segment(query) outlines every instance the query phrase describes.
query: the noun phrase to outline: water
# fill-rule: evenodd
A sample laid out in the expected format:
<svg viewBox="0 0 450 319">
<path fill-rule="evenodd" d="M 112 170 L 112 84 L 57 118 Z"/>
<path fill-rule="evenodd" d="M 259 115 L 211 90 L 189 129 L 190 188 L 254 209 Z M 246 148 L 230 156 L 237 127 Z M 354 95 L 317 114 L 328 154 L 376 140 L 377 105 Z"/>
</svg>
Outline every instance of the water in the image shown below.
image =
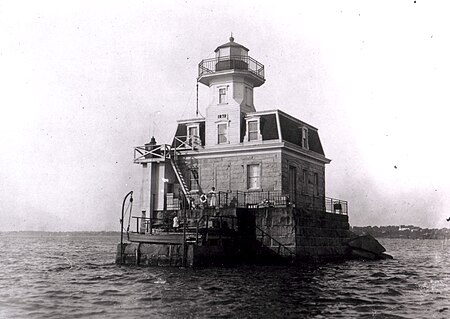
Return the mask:
<svg viewBox="0 0 450 319">
<path fill-rule="evenodd" d="M 380 241 L 396 259 L 373 262 L 353 261 L 296 267 L 276 267 L 244 266 L 232 268 L 193 269 L 122 267 L 114 265 L 116 245 L 120 239 L 116 236 L 89 236 L 38 234 L 5 234 L 0 234 L 0 318 L 450 318 L 450 242 L 435 240 L 385 239 Z"/>
</svg>

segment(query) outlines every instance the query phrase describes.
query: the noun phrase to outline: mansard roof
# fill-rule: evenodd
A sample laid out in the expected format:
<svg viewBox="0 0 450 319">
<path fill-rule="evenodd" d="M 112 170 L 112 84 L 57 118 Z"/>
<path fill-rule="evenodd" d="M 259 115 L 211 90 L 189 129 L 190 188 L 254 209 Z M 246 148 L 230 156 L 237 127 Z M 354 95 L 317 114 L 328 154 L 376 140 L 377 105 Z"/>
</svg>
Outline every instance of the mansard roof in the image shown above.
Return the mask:
<svg viewBox="0 0 450 319">
<path fill-rule="evenodd" d="M 319 154 L 324 155 L 324 151 L 319 137 L 317 128 L 314 127 L 281 111 L 278 111 L 280 123 L 281 133 L 283 140 L 294 144 L 301 147 L 302 145 L 302 133 L 301 131 L 303 127 L 308 128 L 308 138 L 309 150 L 313 151 Z"/>
<path fill-rule="evenodd" d="M 324 156 L 325 156 L 324 151 L 319 136 L 317 128 L 290 115 L 280 110 L 270 110 L 268 111 L 264 111 L 248 113 L 246 115 L 241 122 L 241 134 L 240 141 L 245 144 L 244 140 L 246 135 L 246 120 L 249 120 L 253 118 L 258 118 L 260 126 L 259 128 L 262 139 L 263 142 L 268 141 L 286 142 L 302 148 L 302 132 L 303 128 L 308 128 L 308 150 Z M 204 147 L 205 139 L 205 119 L 178 120 L 178 126 L 175 136 L 187 136 L 187 127 L 194 123 L 198 123 L 200 132 L 199 133 L 202 145 Z"/>
</svg>

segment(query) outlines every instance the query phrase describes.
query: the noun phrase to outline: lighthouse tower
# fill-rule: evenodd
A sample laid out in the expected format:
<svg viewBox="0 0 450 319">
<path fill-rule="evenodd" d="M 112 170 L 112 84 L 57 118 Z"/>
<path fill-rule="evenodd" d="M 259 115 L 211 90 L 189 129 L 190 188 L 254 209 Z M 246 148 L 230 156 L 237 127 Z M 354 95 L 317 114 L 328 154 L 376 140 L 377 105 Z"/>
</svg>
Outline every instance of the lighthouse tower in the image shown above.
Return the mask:
<svg viewBox="0 0 450 319">
<path fill-rule="evenodd" d="M 242 45 L 235 42 L 233 37 L 229 37 L 229 42 L 217 47 L 215 51 L 215 58 L 204 60 L 199 64 L 199 74 L 198 81 L 203 84 L 208 86 L 210 91 L 209 96 L 209 103 L 206 110 L 205 144 L 205 148 L 216 147 L 221 147 L 227 144 L 232 145 L 238 145 L 241 141 L 241 135 L 244 133 L 242 125 L 246 114 L 250 113 L 255 111 L 253 96 L 254 88 L 261 86 L 265 82 L 264 75 L 264 66 L 252 58 L 248 54 L 248 49 Z"/>
</svg>

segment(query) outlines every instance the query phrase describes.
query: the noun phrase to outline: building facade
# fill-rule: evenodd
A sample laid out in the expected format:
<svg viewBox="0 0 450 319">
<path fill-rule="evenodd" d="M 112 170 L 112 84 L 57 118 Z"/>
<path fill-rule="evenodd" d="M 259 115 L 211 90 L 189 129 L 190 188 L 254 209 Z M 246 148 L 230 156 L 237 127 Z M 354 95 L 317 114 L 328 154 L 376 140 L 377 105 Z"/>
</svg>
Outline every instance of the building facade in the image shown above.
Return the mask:
<svg viewBox="0 0 450 319">
<path fill-rule="evenodd" d="M 142 211 L 149 211 L 151 217 L 155 211 L 178 209 L 180 194 L 187 195 L 194 206 L 207 202 L 201 199 L 201 194 L 208 194 L 212 188 L 221 196 L 222 204 L 229 205 L 232 200 L 238 200 L 233 194 L 243 194 L 246 200 L 244 204 L 255 205 L 264 200 L 272 204 L 284 204 L 324 211 L 328 210 L 325 194 L 325 165 L 331 161 L 325 157 L 317 128 L 280 110 L 257 111 L 254 104 L 255 89 L 265 83 L 264 65 L 250 57 L 247 48 L 235 42 L 232 36 L 229 42 L 216 48 L 216 58 L 203 60 L 199 63 L 198 74 L 198 82 L 209 87 L 209 100 L 205 117 L 179 120 L 174 140 L 171 145 L 156 145 L 155 141 L 135 149 L 135 162 L 143 165 L 143 188 L 146 193 L 142 197 Z"/>
<path fill-rule="evenodd" d="M 173 141 L 169 144 L 159 144 L 153 139 L 143 146 L 135 147 L 134 162 L 142 166 L 141 216 L 132 216 L 136 223 L 135 231 L 129 231 L 131 215 L 127 229 L 128 243 L 119 245 L 117 262 L 154 265 L 182 265 L 221 264 L 239 261 L 255 262 L 261 259 L 306 260 L 342 258 L 350 253 L 345 243 L 350 239 L 347 202 L 326 197 L 325 167 L 330 161 L 325 155 L 317 128 L 280 110 L 257 111 L 254 104 L 255 90 L 265 83 L 264 66 L 248 55 L 248 48 L 236 43 L 232 37 L 229 42 L 217 47 L 214 58 L 200 61 L 198 68 L 198 82 L 210 88 L 206 116 L 179 120 Z M 183 230 L 179 230 L 178 221 L 183 221 Z"/>
</svg>

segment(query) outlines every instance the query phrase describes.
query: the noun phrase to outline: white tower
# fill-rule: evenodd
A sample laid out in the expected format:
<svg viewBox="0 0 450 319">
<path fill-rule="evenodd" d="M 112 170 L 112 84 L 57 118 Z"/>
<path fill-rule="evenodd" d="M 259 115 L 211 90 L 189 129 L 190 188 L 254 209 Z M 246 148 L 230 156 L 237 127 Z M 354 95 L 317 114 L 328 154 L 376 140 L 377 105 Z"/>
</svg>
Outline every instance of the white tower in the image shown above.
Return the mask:
<svg viewBox="0 0 450 319">
<path fill-rule="evenodd" d="M 241 142 L 242 123 L 246 113 L 255 112 L 253 97 L 253 89 L 260 86 L 265 82 L 264 75 L 264 66 L 260 63 L 249 56 L 247 48 L 235 42 L 233 37 L 230 37 L 230 42 L 217 47 L 215 51 L 216 55 L 215 58 L 203 60 L 199 65 L 199 74 L 198 81 L 210 88 L 209 104 L 206 110 L 205 145 L 206 148 L 215 147 L 222 147 L 228 144 L 233 146 Z"/>
</svg>

